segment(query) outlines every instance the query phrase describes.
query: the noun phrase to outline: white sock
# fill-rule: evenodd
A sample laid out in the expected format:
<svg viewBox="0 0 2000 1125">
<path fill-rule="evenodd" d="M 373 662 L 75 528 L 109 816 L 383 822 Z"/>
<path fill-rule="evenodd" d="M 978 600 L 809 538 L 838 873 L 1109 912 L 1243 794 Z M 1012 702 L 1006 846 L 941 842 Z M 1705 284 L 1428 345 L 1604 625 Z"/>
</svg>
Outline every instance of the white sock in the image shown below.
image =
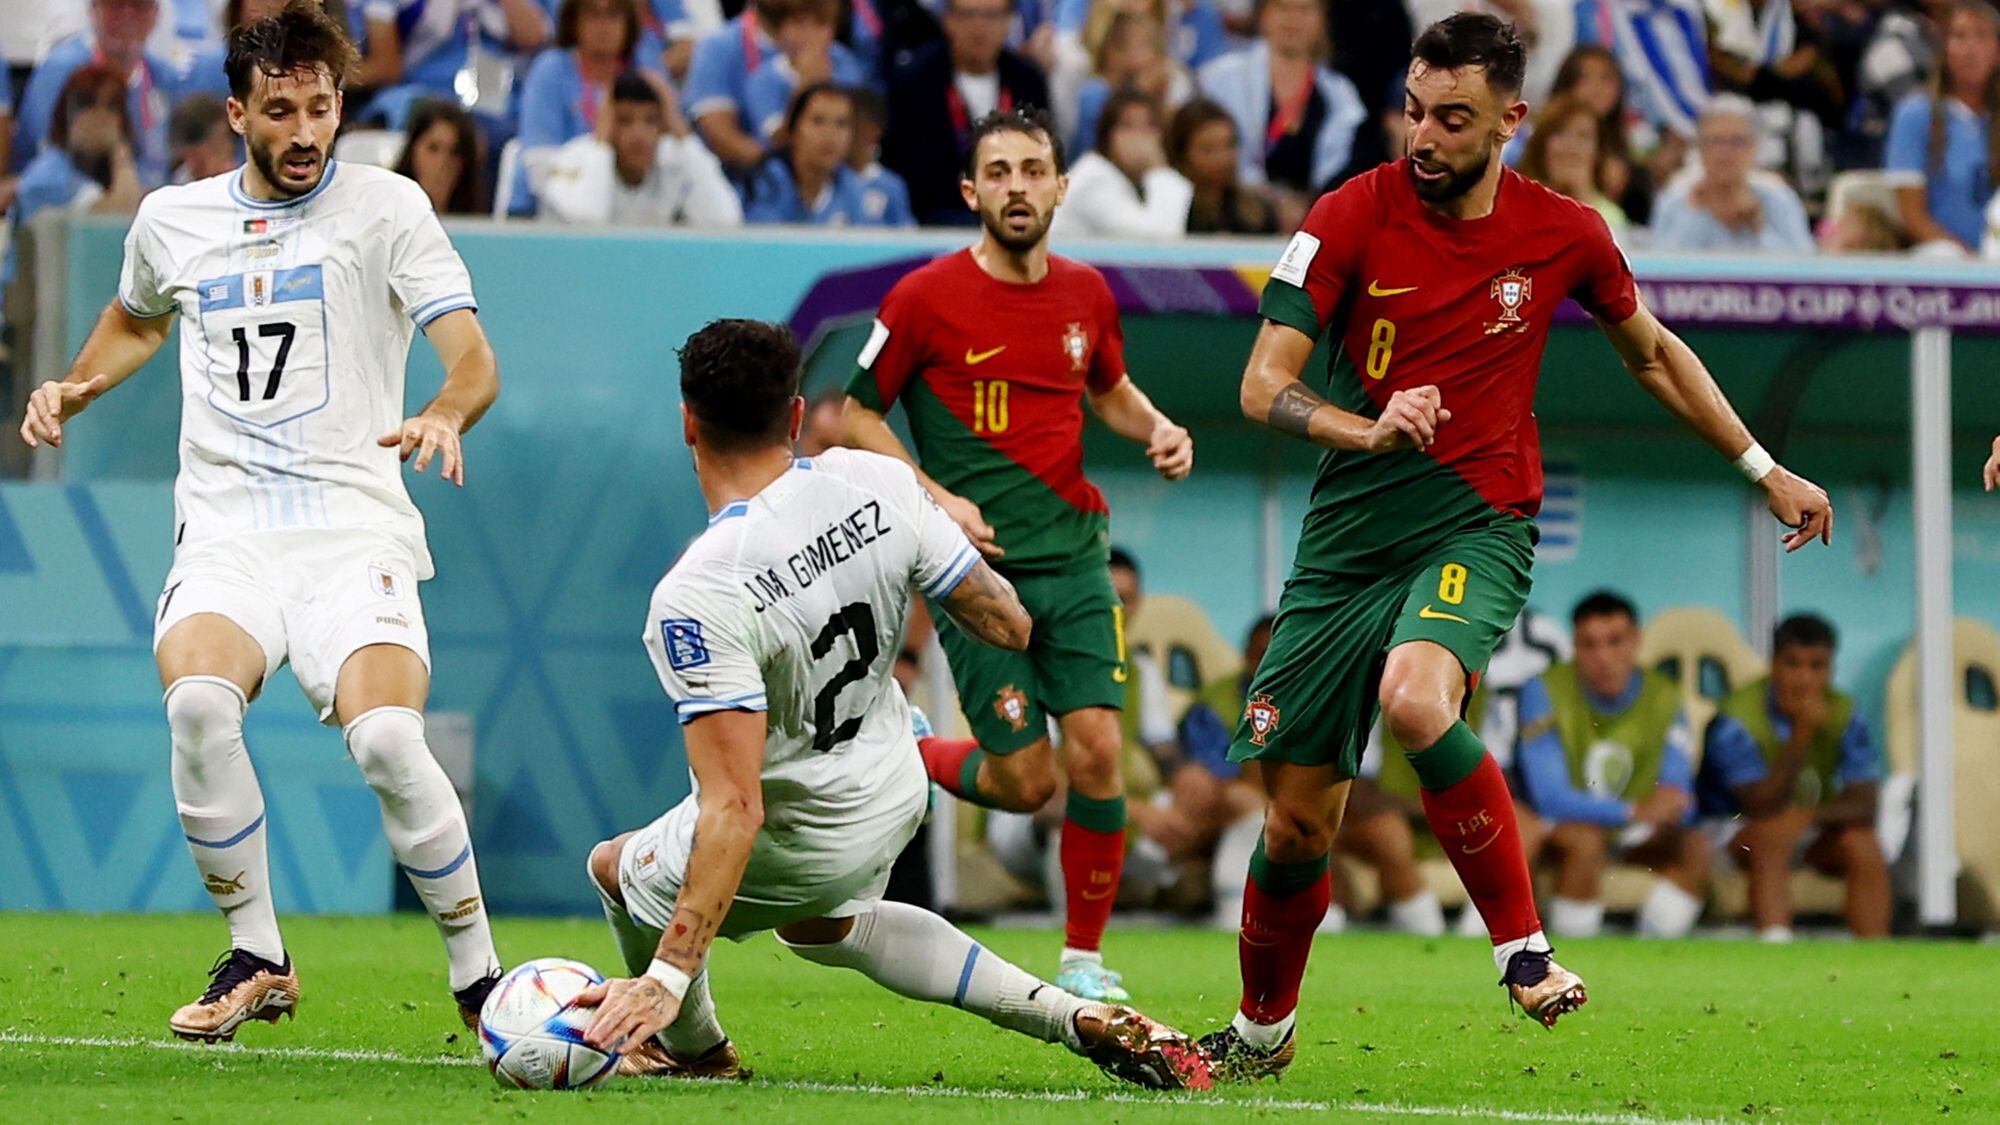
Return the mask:
<svg viewBox="0 0 2000 1125">
<path fill-rule="evenodd" d="M 1423 890 L 1405 900 L 1389 903 L 1387 908 L 1388 918 L 1392 928 L 1400 932 L 1427 937 L 1441 936 L 1445 933 L 1446 925 L 1442 906 L 1435 894 L 1428 890 Z"/>
<path fill-rule="evenodd" d="M 658 1037 L 673 1058 L 685 1062 L 695 1062 L 728 1038 L 718 1020 L 709 985 L 709 974 L 705 969 L 693 977 L 675 1020 Z"/>
<path fill-rule="evenodd" d="M 163 697 L 171 735 L 171 782 L 181 825 L 195 863 L 213 900 L 225 915 L 233 946 L 280 965 L 286 960 L 269 886 L 264 803 L 258 779 L 244 744 L 242 726 L 247 701 L 241 689 L 225 678 L 193 675 L 176 680 Z"/>
<path fill-rule="evenodd" d="M 1103 961 L 1101 950 L 1081 950 L 1066 946 L 1062 948 L 1059 958 L 1059 963 L 1065 965 L 1073 961 L 1082 961 L 1093 962 L 1101 965 Z"/>
<path fill-rule="evenodd" d="M 847 938 L 833 944 L 799 945 L 781 941 L 802 958 L 822 964 L 853 969 L 907 998 L 960 1007 L 1001 1026 L 1046 1042 L 1060 1042 L 1075 1048 L 1074 1016 L 1087 1002 L 1040 980 L 989 951 L 940 916 L 913 905 L 883 901 L 867 913 L 855 917 Z"/>
<path fill-rule="evenodd" d="M 391 850 L 442 934 L 449 959 L 449 985 L 455 992 L 499 970 L 463 810 L 448 779 L 425 743 L 423 716 L 404 707 L 378 707 L 355 718 L 343 731 L 350 753 L 381 803 L 383 823 Z"/>
<path fill-rule="evenodd" d="M 1638 914 L 1637 929 L 1639 936 L 1649 938 L 1679 938 L 1687 935 L 1699 919 L 1704 905 L 1703 900 L 1665 878 L 1658 878 Z"/>
<path fill-rule="evenodd" d="M 1602 930 L 1605 907 L 1601 900 L 1588 902 L 1557 896 L 1552 900 L 1549 918 L 1549 928 L 1561 936 L 1575 938 L 1589 938 L 1599 936 Z"/>
<path fill-rule="evenodd" d="M 1515 953 L 1525 951 L 1550 952 L 1552 947 L 1543 931 L 1538 930 L 1526 937 L 1493 945 L 1493 953 L 1496 965 L 1504 976 L 1509 962 Z"/>
<path fill-rule="evenodd" d="M 1278 1047 L 1293 1030 L 1296 1020 L 1296 1011 L 1288 1014 L 1274 1024 L 1258 1024 L 1239 1010 L 1233 1018 L 1231 1025 L 1246 1044 L 1257 1050 L 1267 1050 Z"/>
<path fill-rule="evenodd" d="M 656 955 L 661 932 L 635 920 L 592 876 L 589 881 L 598 894 L 605 917 L 619 949 L 625 970 L 632 977 L 643 975 Z"/>
<path fill-rule="evenodd" d="M 1757 936 L 1760 942 L 1775 944 L 1784 944 L 1791 943 L 1794 939 L 1794 933 L 1791 927 L 1784 925 L 1774 925 L 1765 927 L 1759 930 Z"/>
<path fill-rule="evenodd" d="M 1331 903 L 1314 931 L 1319 934 L 1338 934 L 1344 932 L 1348 923 L 1348 916 L 1343 906 L 1337 903 Z"/>
<path fill-rule="evenodd" d="M 1489 932 L 1475 904 L 1468 900 L 1458 915 L 1454 924 L 1453 931 L 1457 936 L 1463 937 L 1486 938 Z"/>
</svg>

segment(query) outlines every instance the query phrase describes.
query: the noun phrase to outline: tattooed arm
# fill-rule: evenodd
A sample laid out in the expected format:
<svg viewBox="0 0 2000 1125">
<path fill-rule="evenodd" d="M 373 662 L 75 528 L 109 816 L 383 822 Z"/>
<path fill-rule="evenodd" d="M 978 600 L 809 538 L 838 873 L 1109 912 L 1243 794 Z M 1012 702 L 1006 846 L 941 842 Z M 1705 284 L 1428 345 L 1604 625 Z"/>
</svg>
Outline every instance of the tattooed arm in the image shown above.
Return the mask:
<svg viewBox="0 0 2000 1125">
<path fill-rule="evenodd" d="M 1270 428 L 1328 448 L 1361 452 L 1383 452 L 1412 445 L 1424 448 L 1435 440 L 1437 427 L 1450 419 L 1451 412 L 1443 407 L 1437 387 L 1425 386 L 1396 391 L 1376 419 L 1340 409 L 1306 386 L 1300 377 L 1313 351 L 1314 339 L 1295 329 L 1268 319 L 1260 330 L 1242 380 L 1240 403 L 1246 417 Z"/>
<path fill-rule="evenodd" d="M 598 1005 L 599 1013 L 584 1035 L 588 1042 L 603 1049 L 644 1042 L 675 1020 L 681 1000 L 668 986 L 677 974 L 698 975 L 740 884 L 764 817 L 760 782 L 768 717 L 761 711 L 718 711 L 692 720 L 682 728 L 687 756 L 700 793 L 693 847 L 673 917 L 662 932 L 652 971 L 638 978 L 608 981 L 579 995 L 578 1005 Z"/>
<path fill-rule="evenodd" d="M 1033 623 L 1012 585 L 982 560 L 976 563 L 953 591 L 942 599 L 941 603 L 954 621 L 977 639 L 989 645 L 1022 652 L 1028 645 Z"/>
</svg>

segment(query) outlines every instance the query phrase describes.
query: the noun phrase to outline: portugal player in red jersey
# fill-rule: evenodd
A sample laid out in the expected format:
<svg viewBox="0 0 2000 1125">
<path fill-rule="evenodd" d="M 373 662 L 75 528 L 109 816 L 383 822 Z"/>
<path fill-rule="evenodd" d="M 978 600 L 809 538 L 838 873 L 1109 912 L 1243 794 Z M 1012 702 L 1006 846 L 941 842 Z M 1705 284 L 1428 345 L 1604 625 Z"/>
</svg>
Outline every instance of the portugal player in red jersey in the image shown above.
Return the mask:
<svg viewBox="0 0 2000 1125">
<path fill-rule="evenodd" d="M 1126 672 L 1122 612 L 1108 573 L 1108 506 L 1083 473 L 1083 400 L 1116 433 L 1144 445 L 1157 471 L 1171 481 L 1187 476 L 1193 462 L 1193 442 L 1127 377 L 1116 301 L 1096 269 L 1050 254 L 1046 232 L 1065 189 L 1060 147 L 1041 114 L 1000 111 L 974 124 L 962 192 L 984 227 L 976 246 L 937 259 L 902 278 L 884 299 L 853 379 L 844 415 L 849 444 L 911 461 L 934 496 L 1015 586 L 1036 624 L 1026 653 L 1003 652 L 972 641 L 943 614 L 933 614 L 974 740 L 925 739 L 920 743 L 929 775 L 950 793 L 987 807 L 1033 812 L 1049 801 L 1057 784 L 1047 717 L 1054 715 L 1062 731 L 1068 786 L 1060 848 L 1067 916 L 1057 986 L 1084 998 L 1117 1002 L 1129 998 L 1117 974 L 1106 968 L 1099 948 L 1118 888 L 1125 852 L 1125 797 L 1119 761 Z M 883 419 L 896 402 L 902 403 L 917 450 L 914 459 Z"/>
<path fill-rule="evenodd" d="M 1507 782 L 1462 715 L 1465 696 L 1526 600 L 1543 479 L 1532 397 L 1555 308 L 1571 297 L 1594 315 L 1635 379 L 1671 413 L 1764 489 L 1790 549 L 1832 536 L 1832 506 L 1820 487 L 1777 466 L 1744 426 L 1696 355 L 1640 305 L 1628 266 L 1596 212 L 1505 169 L 1498 154 L 1528 113 L 1519 96 L 1526 54 L 1511 25 L 1470 12 L 1435 23 L 1417 39 L 1406 85 L 1407 157 L 1362 175 L 1320 198 L 1274 269 L 1259 308 L 1265 320 L 1241 383 L 1241 405 L 1250 419 L 1326 448 L 1267 656 L 1255 677 L 1230 756 L 1259 762 L 1271 805 L 1250 872 L 1239 944 L 1243 992 L 1234 1022 L 1204 1040 L 1221 1077 L 1254 1078 L 1281 1071 L 1293 1058 L 1295 1013 L 1310 941 L 1329 900 L 1328 856 L 1367 733 L 1379 710 L 1419 776 L 1426 815 L 1489 929 L 1502 982 L 1528 1014 L 1548 1026 L 1586 1000 L 1582 979 L 1553 962 L 1535 908 Z M 1320 336 L 1331 336 L 1329 369 L 1302 378 Z"/>
</svg>

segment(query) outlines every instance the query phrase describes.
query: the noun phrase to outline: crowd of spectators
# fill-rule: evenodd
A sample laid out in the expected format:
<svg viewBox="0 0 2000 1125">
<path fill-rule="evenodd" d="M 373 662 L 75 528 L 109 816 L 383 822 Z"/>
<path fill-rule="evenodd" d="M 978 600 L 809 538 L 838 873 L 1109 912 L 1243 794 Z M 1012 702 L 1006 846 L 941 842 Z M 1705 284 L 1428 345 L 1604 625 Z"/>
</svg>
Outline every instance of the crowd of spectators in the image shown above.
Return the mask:
<svg viewBox="0 0 2000 1125">
<path fill-rule="evenodd" d="M 419 177 L 442 212 L 533 216 L 559 223 L 726 226 L 747 222 L 837 226 L 967 225 L 975 220 L 958 189 L 969 123 L 996 107 L 1049 109 L 1072 159 L 1063 234 L 1153 240 L 1209 233 L 1260 234 L 1291 228 L 1318 194 L 1401 151 L 1401 82 L 1416 29 L 1462 6 L 1484 7 L 1514 22 L 1532 49 L 1525 93 L 1533 111 L 1504 156 L 1520 173 L 1596 208 L 1627 246 L 1740 252 L 1981 251 L 2000 168 L 2000 13 L 1986 0 L 320 0 L 349 26 L 364 50 L 345 105 L 349 130 L 385 133 L 349 150 Z M 284 0 L 49 0 L 42 22 L 0 35 L 11 69 L 0 89 L 0 202 L 16 225 L 44 207 L 130 209 L 134 193 L 227 166 L 223 29 L 265 16 Z M 112 90 L 122 95 L 123 114 L 96 113 Z"/>
<path fill-rule="evenodd" d="M 1725 688 L 1705 726 L 1692 725 L 1678 680 L 1639 663 L 1644 626 L 1632 601 L 1604 590 L 1580 600 L 1570 615 L 1570 659 L 1541 658 L 1542 669 L 1509 688 L 1513 715 L 1495 752 L 1509 764 L 1525 849 L 1538 876 L 1544 921 L 1557 936 L 1593 937 L 1605 928 L 1607 875 L 1618 866 L 1651 872 L 1650 891 L 1628 907 L 1642 937 L 1684 937 L 1708 911 L 1718 875 L 1742 877 L 1748 926 L 1762 941 L 1785 941 L 1794 935 L 1793 875 L 1811 869 L 1842 883 L 1844 921 L 1856 937 L 1880 937 L 1890 932 L 1891 875 L 1876 828 L 1884 756 L 1852 699 L 1832 685 L 1836 632 L 1817 615 L 1795 614 L 1776 627 L 1768 675 Z M 1230 739 L 1271 634 L 1271 618 L 1255 622 L 1244 641 L 1241 665 L 1204 684 L 1197 656 L 1146 640 L 1133 641 L 1124 720 L 1132 845 L 1120 904 L 1186 913 L 1206 911 L 1217 927 L 1232 930 L 1240 917 L 1245 871 L 1262 827 L 1264 805 L 1254 766 L 1229 761 Z M 1420 808 L 1416 778 L 1392 744 L 1372 745 L 1350 790 L 1336 847 L 1344 867 L 1324 930 L 1342 929 L 1350 918 L 1341 901 L 1362 878 L 1372 886 L 1366 911 L 1391 929 L 1428 936 L 1447 932 L 1446 912 L 1435 887 L 1452 880 Z M 1040 815 L 986 814 L 985 839 L 1004 868 L 1030 885 L 1060 885 L 1053 859 L 1062 806 L 1059 794 Z M 1136 559 L 1115 548 L 1109 566 L 1131 630 L 1142 638 L 1147 604 Z M 1468 722 L 1487 726 L 1492 692 L 1483 688 L 1468 705 Z M 1461 911 L 1460 933 L 1485 934 L 1470 905 Z M 1175 702 L 1167 681 L 1178 678 L 1183 692 Z"/>
</svg>

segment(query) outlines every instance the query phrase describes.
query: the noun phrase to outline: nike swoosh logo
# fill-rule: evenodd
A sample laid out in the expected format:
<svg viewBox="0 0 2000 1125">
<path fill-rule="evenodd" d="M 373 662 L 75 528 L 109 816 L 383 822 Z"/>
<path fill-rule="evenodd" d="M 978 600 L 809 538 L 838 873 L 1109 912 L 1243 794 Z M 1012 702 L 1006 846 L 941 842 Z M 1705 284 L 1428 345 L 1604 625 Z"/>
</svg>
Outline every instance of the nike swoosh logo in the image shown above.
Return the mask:
<svg viewBox="0 0 2000 1125">
<path fill-rule="evenodd" d="M 1428 620 L 1446 620 L 1464 624 L 1470 624 L 1467 618 L 1434 610 L 1429 604 L 1420 609 L 1419 617 Z"/>
<path fill-rule="evenodd" d="M 1086 901 L 1101 901 L 1110 897 L 1115 893 L 1116 888 L 1109 888 L 1099 893 L 1093 893 L 1087 890 L 1080 892 L 1082 898 Z"/>
<path fill-rule="evenodd" d="M 1461 853 L 1468 856 L 1477 854 L 1489 847 L 1504 834 L 1504 829 L 1499 829 L 1486 841 L 1474 847 L 1465 847 Z"/>
<path fill-rule="evenodd" d="M 976 352 L 968 347 L 965 356 L 965 361 L 968 366 L 978 365 L 992 358 L 1005 350 L 1007 346 L 1003 345 L 984 352 Z"/>
<path fill-rule="evenodd" d="M 1371 297 L 1387 297 L 1414 292 L 1418 287 L 1414 286 L 1395 288 L 1383 288 L 1378 280 L 1370 282 L 1367 291 Z"/>
</svg>

